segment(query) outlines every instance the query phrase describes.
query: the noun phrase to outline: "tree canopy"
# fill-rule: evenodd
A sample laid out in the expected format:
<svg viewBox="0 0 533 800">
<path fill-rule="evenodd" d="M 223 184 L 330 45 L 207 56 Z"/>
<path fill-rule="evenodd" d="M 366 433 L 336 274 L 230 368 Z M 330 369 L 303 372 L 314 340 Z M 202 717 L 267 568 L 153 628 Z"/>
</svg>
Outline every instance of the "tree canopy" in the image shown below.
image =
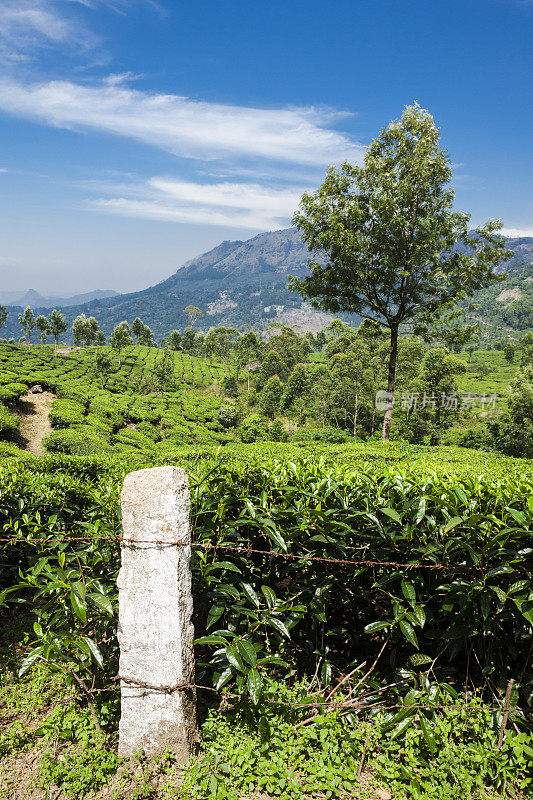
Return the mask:
<svg viewBox="0 0 533 800">
<path fill-rule="evenodd" d="M 458 300 L 499 279 L 493 270 L 501 261 L 511 256 L 500 233 L 501 221 L 490 220 L 470 234 L 468 214 L 454 210 L 454 192 L 449 184 L 452 173 L 450 159 L 439 143 L 439 131 L 430 113 L 416 105 L 405 107 L 402 117 L 388 125 L 368 147 L 362 165 L 344 163 L 340 169 L 330 167 L 323 183 L 316 192 L 304 194 L 293 220 L 314 257 L 308 263 L 310 274 L 302 278 L 291 277 L 290 286 L 308 299 L 316 307 L 332 312 L 347 311 L 379 323 L 390 329 L 390 350 L 388 380 L 389 404 L 384 418 L 383 439 L 389 439 L 396 365 L 398 332 L 407 323 L 428 324 L 449 311 Z"/>
</svg>

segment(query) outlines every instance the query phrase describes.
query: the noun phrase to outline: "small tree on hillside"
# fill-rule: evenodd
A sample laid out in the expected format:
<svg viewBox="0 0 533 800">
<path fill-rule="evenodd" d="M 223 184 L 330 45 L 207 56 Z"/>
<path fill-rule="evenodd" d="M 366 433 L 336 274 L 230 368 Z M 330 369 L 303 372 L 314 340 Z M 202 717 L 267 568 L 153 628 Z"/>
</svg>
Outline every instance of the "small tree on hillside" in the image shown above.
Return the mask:
<svg viewBox="0 0 533 800">
<path fill-rule="evenodd" d="M 50 334 L 50 328 L 48 318 L 44 315 L 38 315 L 35 321 L 35 327 L 39 330 L 40 334 L 40 341 L 41 345 L 45 345 L 47 336 Z"/>
<path fill-rule="evenodd" d="M 184 310 L 188 320 L 188 327 L 192 328 L 198 318 L 204 316 L 204 314 L 199 308 L 192 305 L 188 305 Z"/>
<path fill-rule="evenodd" d="M 283 391 L 283 386 L 279 377 L 275 375 L 268 380 L 261 393 L 259 401 L 259 405 L 262 413 L 267 417 L 273 420 L 279 408 L 279 406 Z"/>
<path fill-rule="evenodd" d="M 430 444 L 439 445 L 442 431 L 451 425 L 453 420 L 461 412 L 461 405 L 457 397 L 457 387 L 455 375 L 466 372 L 467 367 L 466 362 L 449 353 L 443 348 L 435 348 L 428 351 L 425 356 L 422 369 L 416 385 L 417 393 L 417 407 L 413 409 L 415 416 L 425 422 L 427 431 L 430 435 Z"/>
<path fill-rule="evenodd" d="M 80 314 L 75 318 L 71 327 L 74 340 L 74 345 L 77 347 L 87 347 L 87 338 L 89 333 L 88 324 L 88 320 L 84 314 Z"/>
<path fill-rule="evenodd" d="M 105 382 L 112 369 L 112 360 L 110 356 L 106 351 L 98 349 L 95 353 L 95 371 L 101 382 L 101 388 L 104 389 Z"/>
<path fill-rule="evenodd" d="M 18 319 L 21 326 L 23 330 L 29 346 L 31 346 L 31 333 L 35 327 L 36 322 L 34 314 L 31 308 L 27 306 L 23 313 L 19 313 Z"/>
<path fill-rule="evenodd" d="M 449 186 L 451 175 L 450 159 L 439 146 L 439 132 L 430 114 L 416 105 L 405 108 L 401 119 L 390 124 L 367 149 L 362 167 L 345 162 L 340 171 L 331 167 L 323 184 L 314 194 L 303 194 L 298 214 L 293 219 L 310 251 L 319 257 L 308 263 L 311 274 L 303 278 L 291 278 L 291 288 L 299 292 L 315 306 L 334 313 L 343 310 L 380 322 L 390 330 L 390 349 L 388 369 L 388 402 L 383 425 L 383 440 L 389 440 L 395 379 L 399 327 L 409 322 L 428 324 L 450 310 L 458 300 L 502 277 L 494 274 L 494 268 L 510 255 L 499 232 L 502 223 L 492 219 L 469 236 L 468 229 L 469 215 L 453 211 L 454 193 Z"/>
<path fill-rule="evenodd" d="M 150 347 L 156 346 L 153 339 L 153 334 L 149 326 L 143 324 L 142 330 L 139 334 L 138 339 L 138 344 L 143 346 Z"/>
<path fill-rule="evenodd" d="M 298 416 L 299 425 L 301 424 L 305 411 L 310 407 L 310 400 L 311 380 L 304 364 L 297 364 L 288 378 L 280 403 L 280 411 L 288 413 L 294 410 Z"/>
<path fill-rule="evenodd" d="M 513 362 L 515 355 L 515 347 L 511 342 L 507 342 L 504 348 L 504 355 L 507 362 L 509 365 Z"/>
<path fill-rule="evenodd" d="M 50 314 L 48 319 L 49 321 L 50 332 L 54 338 L 55 344 L 54 353 L 56 353 L 58 344 L 61 336 L 68 328 L 68 324 L 63 314 L 55 308 Z"/>
<path fill-rule="evenodd" d="M 170 350 L 175 351 L 179 350 L 181 343 L 181 334 L 178 330 L 173 330 L 167 338 L 166 345 Z"/>
<path fill-rule="evenodd" d="M 164 396 L 164 392 L 168 390 L 174 383 L 174 358 L 172 354 L 169 350 L 164 350 L 154 363 L 152 372 L 155 385 L 161 392 L 161 399 L 163 400 Z"/>
<path fill-rule="evenodd" d="M 145 328 L 144 324 L 139 317 L 136 317 L 132 324 L 131 330 L 133 335 L 135 336 L 138 344 L 139 344 Z"/>
<path fill-rule="evenodd" d="M 124 321 L 115 327 L 112 335 L 110 341 L 112 347 L 117 350 L 119 357 L 119 368 L 121 364 L 121 352 L 122 350 L 125 357 L 125 350 L 126 346 L 131 345 L 133 341 L 128 323 Z"/>
<path fill-rule="evenodd" d="M 7 320 L 9 313 L 6 306 L 2 305 L 0 305 L 0 329 L 3 327 Z"/>
</svg>

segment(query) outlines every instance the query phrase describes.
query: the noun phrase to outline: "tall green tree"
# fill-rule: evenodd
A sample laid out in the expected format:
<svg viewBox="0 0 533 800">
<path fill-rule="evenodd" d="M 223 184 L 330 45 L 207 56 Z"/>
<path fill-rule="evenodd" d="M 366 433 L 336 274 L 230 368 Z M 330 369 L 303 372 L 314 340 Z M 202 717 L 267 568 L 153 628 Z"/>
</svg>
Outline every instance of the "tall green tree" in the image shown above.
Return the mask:
<svg viewBox="0 0 533 800">
<path fill-rule="evenodd" d="M 130 328 L 127 321 L 123 321 L 114 328 L 110 341 L 111 346 L 118 351 L 119 359 L 119 368 L 121 364 L 121 352 L 122 350 L 125 356 L 125 350 L 126 346 L 133 344 L 133 341 Z"/>
<path fill-rule="evenodd" d="M 199 309 L 199 308 L 192 305 L 188 305 L 184 310 L 188 320 L 188 327 L 192 328 L 195 323 L 197 319 L 204 316 L 204 312 Z"/>
<path fill-rule="evenodd" d="M 283 386 L 280 379 L 277 375 L 273 375 L 266 383 L 261 393 L 259 400 L 259 405 L 262 412 L 265 416 L 273 420 L 279 408 L 279 406 L 283 391 Z"/>
<path fill-rule="evenodd" d="M 516 347 L 510 342 L 506 342 L 504 349 L 504 353 L 505 359 L 509 365 L 513 362 L 515 355 Z"/>
<path fill-rule="evenodd" d="M 54 353 L 56 353 L 58 344 L 61 336 L 68 328 L 68 324 L 63 314 L 55 308 L 49 315 L 49 324 L 50 330 L 55 342 Z"/>
<path fill-rule="evenodd" d="M 166 342 L 166 346 L 171 350 L 175 351 L 179 350 L 181 342 L 181 333 L 174 329 L 167 338 Z"/>
<path fill-rule="evenodd" d="M 344 163 L 340 169 L 330 168 L 322 185 L 315 193 L 303 195 L 299 210 L 293 219 L 310 251 L 317 255 L 309 261 L 310 275 L 303 278 L 291 277 L 290 286 L 317 307 L 335 313 L 342 310 L 379 322 L 390 330 L 390 347 L 387 384 L 389 400 L 383 423 L 383 440 L 389 440 L 395 380 L 399 327 L 408 323 L 430 323 L 448 311 L 462 298 L 502 277 L 495 274 L 494 268 L 512 253 L 506 250 L 499 220 L 491 220 L 469 235 L 469 215 L 453 211 L 454 193 L 449 184 L 452 173 L 450 158 L 439 146 L 439 131 L 429 113 L 416 104 L 405 108 L 402 117 L 385 128 L 366 150 L 362 166 Z"/>
<path fill-rule="evenodd" d="M 0 304 L 0 329 L 3 327 L 7 320 L 9 313 L 6 306 Z"/>
<path fill-rule="evenodd" d="M 40 331 L 40 341 L 41 345 L 46 344 L 46 339 L 50 332 L 50 328 L 48 318 L 42 314 L 36 317 L 35 324 L 36 328 Z"/>
<path fill-rule="evenodd" d="M 133 335 L 135 336 L 138 344 L 140 343 L 140 339 L 143 334 L 144 328 L 145 328 L 144 324 L 139 317 L 136 317 L 132 324 L 131 330 Z"/>
<path fill-rule="evenodd" d="M 34 328 L 36 323 L 34 314 L 31 308 L 27 306 L 23 313 L 19 313 L 18 318 L 27 340 L 29 346 L 31 346 L 31 334 Z"/>
<path fill-rule="evenodd" d="M 430 443 L 435 446 L 440 443 L 441 434 L 444 429 L 450 426 L 461 410 L 461 404 L 457 396 L 457 384 L 454 376 L 466 372 L 467 367 L 466 362 L 449 353 L 443 348 L 433 348 L 426 353 L 421 371 L 417 381 L 414 385 L 416 389 L 416 406 L 413 410 L 416 417 L 425 423 L 425 431 L 430 434 Z M 418 429 L 423 432 L 423 426 L 418 425 Z"/>
<path fill-rule="evenodd" d="M 94 369 L 101 382 L 101 387 L 103 390 L 106 379 L 112 370 L 112 360 L 108 352 L 100 349 L 96 349 L 95 356 Z"/>
<path fill-rule="evenodd" d="M 170 350 L 164 350 L 156 360 L 153 367 L 152 374 L 155 385 L 161 392 L 161 399 L 163 400 L 165 391 L 169 389 L 173 384 L 174 380 L 174 357 Z"/>
</svg>

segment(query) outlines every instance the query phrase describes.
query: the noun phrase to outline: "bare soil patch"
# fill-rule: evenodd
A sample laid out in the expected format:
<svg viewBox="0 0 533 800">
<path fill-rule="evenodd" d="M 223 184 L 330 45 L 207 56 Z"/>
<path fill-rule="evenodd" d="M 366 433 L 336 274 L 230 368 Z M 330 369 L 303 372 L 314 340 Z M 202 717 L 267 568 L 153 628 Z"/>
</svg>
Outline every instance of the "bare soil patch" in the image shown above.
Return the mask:
<svg viewBox="0 0 533 800">
<path fill-rule="evenodd" d="M 35 455 L 43 455 L 45 451 L 41 441 L 53 430 L 49 421 L 49 414 L 55 395 L 49 392 L 43 392 L 39 394 L 28 393 L 20 398 L 17 411 L 20 421 L 19 430 L 15 442 L 23 449 Z"/>
</svg>

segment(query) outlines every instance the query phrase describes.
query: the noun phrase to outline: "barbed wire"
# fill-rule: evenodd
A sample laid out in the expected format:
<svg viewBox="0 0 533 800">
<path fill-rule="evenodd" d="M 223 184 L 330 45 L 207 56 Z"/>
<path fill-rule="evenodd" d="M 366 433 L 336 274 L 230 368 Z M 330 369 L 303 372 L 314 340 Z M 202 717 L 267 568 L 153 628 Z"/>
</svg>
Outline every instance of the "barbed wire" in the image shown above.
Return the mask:
<svg viewBox="0 0 533 800">
<path fill-rule="evenodd" d="M 119 535 L 97 535 L 89 537 L 52 536 L 33 539 L 20 537 L 0 538 L 0 543 L 17 544 L 23 543 L 28 545 L 51 544 L 58 542 L 94 542 L 99 539 L 106 541 L 116 541 L 128 547 L 144 544 L 160 547 L 190 547 L 195 549 L 214 550 L 243 553 L 249 555 L 253 554 L 290 560 L 303 560 L 312 562 L 352 566 L 361 566 L 376 567 L 383 566 L 401 569 L 423 569 L 462 572 L 484 572 L 484 567 L 480 566 L 433 564 L 418 562 L 409 562 L 383 561 L 364 559 L 340 559 L 323 556 L 314 556 L 308 553 L 291 553 L 272 550 L 264 550 L 248 546 L 243 546 L 205 542 L 191 542 L 183 540 L 172 542 L 165 540 L 125 538 Z M 369 545 L 364 545 L 359 549 L 367 549 Z M 358 548 L 349 547 L 349 549 L 358 550 Z"/>
</svg>

